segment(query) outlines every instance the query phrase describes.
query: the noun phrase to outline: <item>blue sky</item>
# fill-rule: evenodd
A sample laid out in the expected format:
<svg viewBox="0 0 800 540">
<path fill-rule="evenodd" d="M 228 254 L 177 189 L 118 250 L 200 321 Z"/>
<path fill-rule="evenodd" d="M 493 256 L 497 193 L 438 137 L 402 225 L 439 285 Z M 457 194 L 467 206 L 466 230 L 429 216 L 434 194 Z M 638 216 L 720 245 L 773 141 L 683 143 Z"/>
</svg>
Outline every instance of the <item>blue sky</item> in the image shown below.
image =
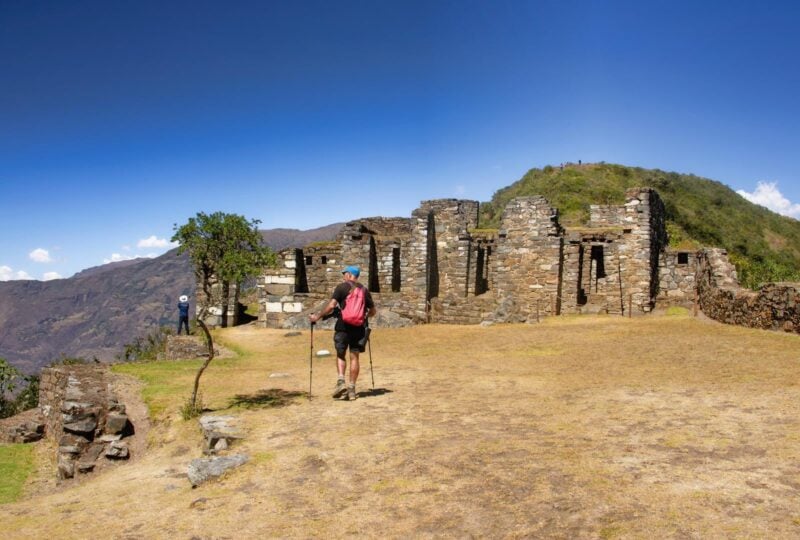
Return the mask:
<svg viewBox="0 0 800 540">
<path fill-rule="evenodd" d="M 567 161 L 604 161 L 690 173 L 718 180 L 773 208 L 800 218 L 800 64 L 800 4 L 793 2 L 573 1 L 283 2 L 29 2 L 8 0 L 0 8 L 0 279 L 68 277 L 77 271 L 115 259 L 163 253 L 174 227 L 199 212 L 227 211 L 262 220 L 262 227 L 310 228 L 367 215 L 408 216 L 421 200 L 445 196 L 484 200 L 532 168 Z"/>
</svg>

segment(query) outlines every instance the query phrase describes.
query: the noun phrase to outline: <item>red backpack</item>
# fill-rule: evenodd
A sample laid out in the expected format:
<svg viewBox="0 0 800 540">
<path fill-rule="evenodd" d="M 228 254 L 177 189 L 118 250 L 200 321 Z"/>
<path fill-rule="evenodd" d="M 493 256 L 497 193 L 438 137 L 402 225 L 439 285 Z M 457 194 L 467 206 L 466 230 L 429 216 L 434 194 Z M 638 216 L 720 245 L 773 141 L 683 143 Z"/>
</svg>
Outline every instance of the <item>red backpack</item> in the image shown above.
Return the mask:
<svg viewBox="0 0 800 540">
<path fill-rule="evenodd" d="M 346 299 L 344 307 L 341 311 L 342 321 L 351 326 L 363 326 L 365 321 L 366 307 L 366 297 L 365 288 L 358 284 L 353 284 L 351 290 Z"/>
</svg>

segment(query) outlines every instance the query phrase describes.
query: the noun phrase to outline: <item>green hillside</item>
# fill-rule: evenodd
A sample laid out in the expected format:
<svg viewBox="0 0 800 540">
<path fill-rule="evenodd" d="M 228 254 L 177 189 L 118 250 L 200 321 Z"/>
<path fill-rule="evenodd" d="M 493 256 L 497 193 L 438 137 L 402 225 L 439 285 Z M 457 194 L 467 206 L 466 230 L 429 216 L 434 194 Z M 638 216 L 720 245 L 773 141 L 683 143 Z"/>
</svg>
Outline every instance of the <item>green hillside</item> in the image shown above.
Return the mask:
<svg viewBox="0 0 800 540">
<path fill-rule="evenodd" d="M 531 169 L 520 180 L 496 192 L 490 202 L 481 204 L 481 227 L 497 227 L 505 203 L 517 196 L 542 195 L 559 210 L 561 223 L 567 227 L 585 224 L 589 218 L 589 204 L 623 204 L 626 188 L 648 186 L 656 189 L 665 202 L 671 246 L 688 248 L 702 246 L 724 247 L 738 267 L 742 284 L 754 288 L 767 281 L 800 281 L 800 221 L 782 216 L 749 202 L 722 183 L 692 175 L 611 164 L 599 163 L 558 167 L 547 166 L 542 169 Z"/>
</svg>

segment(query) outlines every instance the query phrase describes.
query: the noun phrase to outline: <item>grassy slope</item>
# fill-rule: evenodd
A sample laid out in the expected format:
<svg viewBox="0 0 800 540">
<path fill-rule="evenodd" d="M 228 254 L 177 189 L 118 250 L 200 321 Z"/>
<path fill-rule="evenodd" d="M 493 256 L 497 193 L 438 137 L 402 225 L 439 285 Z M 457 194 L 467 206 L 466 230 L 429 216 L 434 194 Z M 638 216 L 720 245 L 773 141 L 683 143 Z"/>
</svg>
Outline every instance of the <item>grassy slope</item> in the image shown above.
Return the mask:
<svg viewBox="0 0 800 540">
<path fill-rule="evenodd" d="M 620 204 L 624 202 L 624 193 L 627 188 L 645 186 L 656 188 L 665 203 L 672 244 L 688 247 L 696 245 L 723 247 L 730 252 L 747 286 L 755 286 L 764 281 L 800 280 L 800 222 L 777 214 L 747 201 L 722 183 L 692 175 L 602 163 L 565 167 L 562 171 L 558 166 L 531 170 L 514 184 L 497 191 L 490 202 L 482 204 L 481 227 L 497 226 L 504 206 L 513 196 L 542 195 L 560 210 L 561 222 L 566 225 L 578 225 L 587 222 L 589 204 Z"/>
<path fill-rule="evenodd" d="M 0 504 L 12 502 L 18 499 L 22 492 L 23 487 L 28 477 L 33 470 L 33 446 L 28 444 L 10 444 L 8 445 L 0 445 Z"/>
</svg>

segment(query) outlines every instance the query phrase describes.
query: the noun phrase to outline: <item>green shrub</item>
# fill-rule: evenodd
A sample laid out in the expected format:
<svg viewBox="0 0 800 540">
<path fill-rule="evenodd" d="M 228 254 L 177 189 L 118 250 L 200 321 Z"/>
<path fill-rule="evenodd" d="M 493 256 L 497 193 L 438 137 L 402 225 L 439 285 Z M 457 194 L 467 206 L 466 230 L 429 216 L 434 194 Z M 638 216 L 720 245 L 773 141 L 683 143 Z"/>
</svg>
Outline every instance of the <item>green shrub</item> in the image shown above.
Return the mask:
<svg viewBox="0 0 800 540">
<path fill-rule="evenodd" d="M 196 401 L 193 404 L 191 397 L 187 397 L 180 409 L 180 414 L 184 421 L 187 421 L 200 416 L 204 410 L 202 395 L 198 393 Z"/>
<path fill-rule="evenodd" d="M 175 333 L 172 327 L 162 326 L 143 337 L 136 337 L 132 342 L 125 345 L 122 352 L 117 355 L 117 359 L 128 362 L 133 361 L 153 361 L 158 359 L 160 354 L 165 352 L 167 338 Z"/>
</svg>

